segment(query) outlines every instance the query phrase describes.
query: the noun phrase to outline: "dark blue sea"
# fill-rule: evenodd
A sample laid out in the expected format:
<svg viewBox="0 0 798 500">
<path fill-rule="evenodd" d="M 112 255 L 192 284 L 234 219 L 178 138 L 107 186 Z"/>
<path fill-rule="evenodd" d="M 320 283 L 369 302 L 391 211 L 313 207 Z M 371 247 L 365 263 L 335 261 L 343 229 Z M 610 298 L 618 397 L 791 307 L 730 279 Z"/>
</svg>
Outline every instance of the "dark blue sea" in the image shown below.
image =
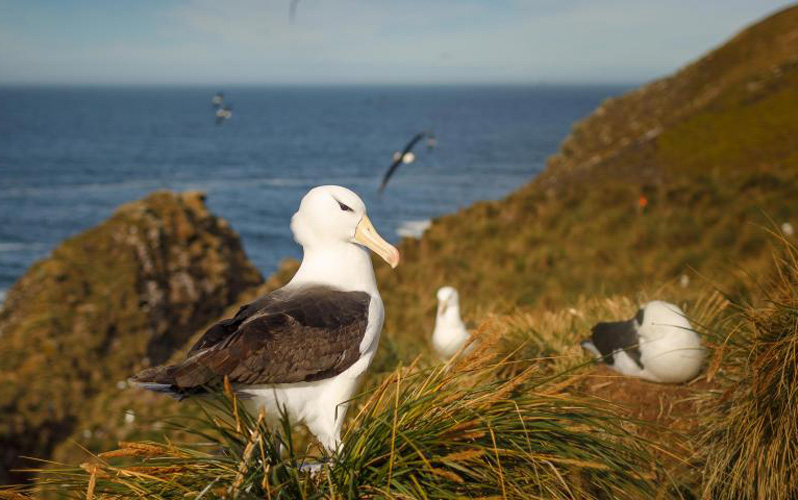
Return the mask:
<svg viewBox="0 0 798 500">
<path fill-rule="evenodd" d="M 442 87 L 224 88 L 234 116 L 220 127 L 214 123 L 211 99 L 217 89 L 89 87 L 0 88 L 0 296 L 36 260 L 44 257 L 62 240 L 104 220 L 121 204 L 160 189 L 207 191 L 211 211 L 227 219 L 240 234 L 249 255 L 266 276 L 275 270 L 281 258 L 301 256 L 287 225 L 303 194 L 312 186 L 331 183 L 347 186 L 363 196 L 378 231 L 395 242 L 401 234 L 417 232 L 428 219 L 457 210 L 479 200 L 501 198 L 542 171 L 547 156 L 555 152 L 575 120 L 588 114 L 605 98 L 622 93 L 622 87 Z M 381 198 L 375 191 L 393 155 L 416 131 L 429 128 L 437 135 L 437 148 L 431 152 L 419 146 L 416 161 L 399 169 Z"/>
</svg>

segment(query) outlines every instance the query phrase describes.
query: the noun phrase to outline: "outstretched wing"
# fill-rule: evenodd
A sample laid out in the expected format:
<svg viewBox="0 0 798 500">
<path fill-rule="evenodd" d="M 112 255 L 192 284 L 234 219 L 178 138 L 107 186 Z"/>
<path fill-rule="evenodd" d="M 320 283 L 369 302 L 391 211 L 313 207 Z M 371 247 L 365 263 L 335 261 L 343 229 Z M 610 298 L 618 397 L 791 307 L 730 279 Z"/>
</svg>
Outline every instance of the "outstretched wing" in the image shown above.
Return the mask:
<svg viewBox="0 0 798 500">
<path fill-rule="evenodd" d="M 370 296 L 364 292 L 345 292 L 328 287 L 316 286 L 287 292 L 280 290 L 242 307 L 235 317 L 220 322 L 210 328 L 190 351 L 186 360 L 176 365 L 145 370 L 134 377 L 134 381 L 146 385 L 159 385 L 177 393 L 189 393 L 227 376 L 232 383 L 252 384 L 274 384 L 321 380 L 337 375 L 349 368 L 360 356 L 360 345 L 367 327 Z"/>
<path fill-rule="evenodd" d="M 426 131 L 419 133 L 412 137 L 403 150 L 394 161 L 384 176 L 382 181 L 378 189 L 378 193 L 382 193 L 391 177 L 392 177 L 398 166 L 402 164 L 402 161 L 406 154 L 411 151 L 416 144 L 424 137 L 428 134 Z"/>
</svg>

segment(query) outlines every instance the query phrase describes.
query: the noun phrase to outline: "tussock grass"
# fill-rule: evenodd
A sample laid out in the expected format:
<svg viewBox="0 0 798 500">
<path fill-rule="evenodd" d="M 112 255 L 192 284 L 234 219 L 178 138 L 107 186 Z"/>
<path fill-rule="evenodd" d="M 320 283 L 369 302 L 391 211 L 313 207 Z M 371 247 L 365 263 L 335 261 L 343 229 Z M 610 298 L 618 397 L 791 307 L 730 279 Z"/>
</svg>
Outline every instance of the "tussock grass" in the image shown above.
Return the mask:
<svg viewBox="0 0 798 500">
<path fill-rule="evenodd" d="M 119 449 L 104 453 L 79 468 L 60 468 L 44 470 L 38 488 L 80 498 L 106 499 L 128 497 L 153 498 L 451 498 L 474 497 L 529 498 L 649 498 L 656 494 L 656 481 L 669 482 L 656 474 L 656 460 L 625 427 L 626 421 L 595 401 L 564 395 L 533 364 L 508 379 L 500 378 L 509 361 L 496 357 L 496 343 L 502 328 L 485 327 L 478 346 L 468 355 L 439 366 L 425 368 L 416 363 L 386 375 L 374 389 L 359 398 L 338 455 L 327 460 L 316 475 L 301 471 L 298 465 L 321 458 L 314 448 L 298 449 L 287 424 L 276 433 L 266 427 L 264 415 L 248 415 L 230 393 L 216 402 L 216 410 L 186 424 L 186 430 L 200 437 L 203 444 L 188 445 L 148 442 L 120 443 Z"/>
<path fill-rule="evenodd" d="M 765 292 L 768 300 L 763 306 L 740 305 L 739 318 L 732 327 L 717 354 L 716 366 L 722 366 L 723 390 L 715 395 L 716 410 L 706 419 L 703 439 L 704 463 L 703 497 L 722 500 L 744 498 L 791 499 L 798 498 L 798 248 L 783 238 L 784 251 L 777 261 L 778 272 L 772 286 Z"/>
<path fill-rule="evenodd" d="M 580 296 L 570 307 L 554 310 L 534 308 L 521 308 L 499 319 L 507 328 L 504 351 L 514 351 L 514 358 L 537 361 L 541 368 L 551 373 L 569 373 L 594 358 L 580 347 L 580 342 L 590 336 L 591 329 L 597 322 L 625 320 L 632 317 L 641 305 L 653 299 L 667 300 L 676 303 L 682 308 L 696 330 L 710 346 L 714 345 L 714 333 L 724 316 L 724 311 L 729 305 L 728 298 L 714 289 L 704 289 L 700 292 L 694 292 L 699 298 L 689 301 L 678 300 L 684 291 L 671 283 L 651 292 L 647 293 L 641 292 L 633 299 L 625 296 L 591 297 Z"/>
</svg>

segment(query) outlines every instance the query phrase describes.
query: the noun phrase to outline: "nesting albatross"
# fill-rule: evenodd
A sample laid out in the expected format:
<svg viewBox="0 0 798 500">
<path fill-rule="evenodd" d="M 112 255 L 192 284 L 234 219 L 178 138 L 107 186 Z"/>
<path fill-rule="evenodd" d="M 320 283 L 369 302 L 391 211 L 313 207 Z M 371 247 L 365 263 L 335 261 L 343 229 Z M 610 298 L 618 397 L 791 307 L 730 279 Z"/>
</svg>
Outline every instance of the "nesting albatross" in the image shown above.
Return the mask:
<svg viewBox="0 0 798 500">
<path fill-rule="evenodd" d="M 685 382 L 695 377 L 700 371 L 705 355 L 700 339 L 679 307 L 665 301 L 651 301 L 638 310 L 634 318 L 627 321 L 599 323 L 593 327 L 590 339 L 583 341 L 581 345 L 614 370 L 623 374 L 642 378 L 653 382 L 670 383 Z"/>
<path fill-rule="evenodd" d="M 226 377 L 251 409 L 265 408 L 267 417 L 274 423 L 283 407 L 292 423 L 304 423 L 326 449 L 334 452 L 340 443 L 340 433 L 347 406 L 376 351 L 384 317 L 384 307 L 377 288 L 368 247 L 394 268 L 399 264 L 399 252 L 379 236 L 368 217 L 364 203 L 354 192 L 340 186 L 321 186 L 308 191 L 290 222 L 294 238 L 303 248 L 303 260 L 296 274 L 287 285 L 242 307 L 235 316 L 213 325 L 191 349 L 185 360 L 175 365 L 151 368 L 138 373 L 132 380 L 145 388 L 182 397 L 204 392 L 208 385 Z"/>
</svg>

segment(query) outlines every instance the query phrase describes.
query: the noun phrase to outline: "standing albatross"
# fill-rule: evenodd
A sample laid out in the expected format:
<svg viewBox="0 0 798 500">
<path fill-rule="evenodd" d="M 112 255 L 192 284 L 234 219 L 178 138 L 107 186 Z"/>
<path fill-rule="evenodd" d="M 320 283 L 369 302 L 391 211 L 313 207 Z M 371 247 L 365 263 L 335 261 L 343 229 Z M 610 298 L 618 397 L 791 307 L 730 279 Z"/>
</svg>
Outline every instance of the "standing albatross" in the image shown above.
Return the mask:
<svg viewBox="0 0 798 500">
<path fill-rule="evenodd" d="M 432 341 L 435 352 L 442 360 L 447 361 L 460 351 L 470 339 L 470 335 L 460 315 L 459 300 L 459 295 L 456 289 L 450 286 L 444 286 L 437 291 L 438 307 Z"/>
<path fill-rule="evenodd" d="M 304 423 L 326 449 L 335 452 L 340 442 L 340 433 L 348 402 L 355 393 L 359 379 L 368 367 L 376 351 L 383 323 L 384 309 L 377 287 L 368 247 L 395 268 L 400 260 L 399 252 L 377 233 L 367 215 L 364 203 L 354 192 L 339 186 L 322 186 L 309 190 L 290 222 L 294 238 L 303 248 L 303 260 L 296 274 L 286 286 L 241 307 L 234 317 L 220 321 L 208 329 L 180 363 L 147 369 L 136 375 L 132 381 L 148 389 L 169 393 L 179 398 L 204 392 L 208 386 L 226 377 L 252 411 L 265 408 L 267 417 L 275 424 L 284 408 L 292 423 Z"/>
</svg>

